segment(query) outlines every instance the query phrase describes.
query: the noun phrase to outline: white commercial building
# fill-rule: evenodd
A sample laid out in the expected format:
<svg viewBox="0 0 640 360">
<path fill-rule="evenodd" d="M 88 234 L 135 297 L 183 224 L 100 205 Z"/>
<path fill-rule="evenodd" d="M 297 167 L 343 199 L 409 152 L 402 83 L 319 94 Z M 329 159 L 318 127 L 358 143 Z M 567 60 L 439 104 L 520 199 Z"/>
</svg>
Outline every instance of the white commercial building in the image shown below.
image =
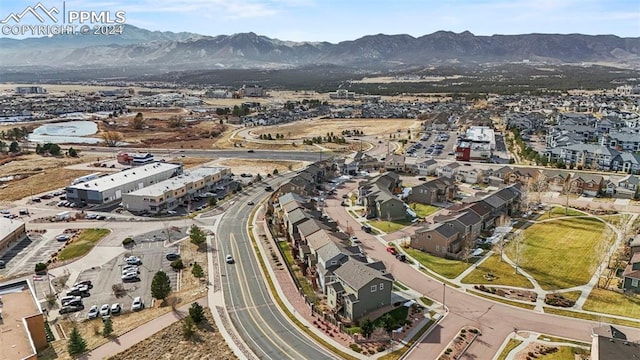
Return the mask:
<svg viewBox="0 0 640 360">
<path fill-rule="evenodd" d="M 178 164 L 157 162 L 125 170 L 120 172 L 90 180 L 86 182 L 70 186 L 66 188 L 66 192 L 67 200 L 74 202 L 93 204 L 104 204 L 119 200 L 126 194 L 163 181 L 182 173 L 182 165 Z"/>
<path fill-rule="evenodd" d="M 490 146 L 490 150 L 496 150 L 495 133 L 492 128 L 484 126 L 471 126 L 466 132 L 466 140 L 473 142 L 489 142 Z"/>
<path fill-rule="evenodd" d="M 230 169 L 225 167 L 210 167 L 207 166 L 188 171 L 178 176 L 138 190 L 123 195 L 122 203 L 124 208 L 132 212 L 146 212 L 154 214 L 162 213 L 173 209 L 180 205 L 183 205 L 197 196 L 207 193 L 225 194 L 230 190 L 229 187 L 232 181 L 232 177 Z"/>
<path fill-rule="evenodd" d="M 15 243 L 22 239 L 26 234 L 25 223 L 16 219 L 11 219 L 0 217 L 0 254 L 1 254 L 8 250 Z"/>
</svg>

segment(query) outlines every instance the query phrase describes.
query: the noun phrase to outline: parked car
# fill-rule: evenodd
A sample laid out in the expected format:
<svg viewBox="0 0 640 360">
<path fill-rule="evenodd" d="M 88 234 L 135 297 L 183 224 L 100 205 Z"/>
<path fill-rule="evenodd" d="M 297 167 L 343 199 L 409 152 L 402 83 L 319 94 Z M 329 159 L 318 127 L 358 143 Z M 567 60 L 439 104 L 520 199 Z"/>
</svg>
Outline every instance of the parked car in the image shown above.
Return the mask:
<svg viewBox="0 0 640 360">
<path fill-rule="evenodd" d="M 58 241 L 68 241 L 70 238 L 70 236 L 66 234 L 61 234 L 57 236 L 54 238 Z"/>
<path fill-rule="evenodd" d="M 126 273 L 121 276 L 121 280 L 124 282 L 136 282 L 140 281 L 140 278 L 139 278 L 137 273 Z"/>
<path fill-rule="evenodd" d="M 268 192 L 273 191 L 273 188 L 270 186 L 266 186 L 265 189 L 265 191 L 270 191 Z"/>
<path fill-rule="evenodd" d="M 144 304 L 142 301 L 141 296 L 140 298 L 139 296 L 134 298 L 131 309 L 133 311 L 138 311 L 143 309 L 144 308 Z"/>
<path fill-rule="evenodd" d="M 180 255 L 176 253 L 169 253 L 167 254 L 166 255 L 166 259 L 170 261 L 174 261 L 175 260 L 180 259 Z"/>
<path fill-rule="evenodd" d="M 367 233 L 372 233 L 372 228 L 368 225 L 362 225 L 361 227 L 361 231 L 362 230 Z"/>
<path fill-rule="evenodd" d="M 233 264 L 235 261 L 231 254 L 227 254 L 225 258 L 226 263 L 229 264 Z"/>
<path fill-rule="evenodd" d="M 97 317 L 99 313 L 99 310 L 97 306 L 98 305 L 92 305 L 89 310 L 87 314 L 87 318 L 90 319 L 98 318 Z"/>
<path fill-rule="evenodd" d="M 397 250 L 393 247 L 392 246 L 388 246 L 386 249 L 389 253 L 395 256 L 396 254 L 397 256 Z"/>
<path fill-rule="evenodd" d="M 357 245 L 361 244 L 361 242 L 356 236 L 352 236 L 350 239 L 352 245 Z"/>
<path fill-rule="evenodd" d="M 138 271 L 138 266 L 136 265 L 124 265 L 122 269 L 124 273 L 126 270 L 135 269 L 133 270 Z"/>
<path fill-rule="evenodd" d="M 248 153 L 254 153 L 254 150 L 250 149 L 249 151 L 248 149 Z"/>
<path fill-rule="evenodd" d="M 141 265 L 142 263 L 141 259 L 135 256 L 130 256 L 125 259 L 125 262 L 130 265 Z"/>
<path fill-rule="evenodd" d="M 111 309 L 109 304 L 103 304 L 100 309 L 99 314 L 101 316 L 106 316 L 110 314 L 110 311 Z"/>
<path fill-rule="evenodd" d="M 89 289 L 91 289 L 93 288 L 92 281 L 90 280 L 82 280 L 84 281 L 79 281 L 74 284 L 73 286 L 74 288 L 77 287 L 85 286 Z"/>
<path fill-rule="evenodd" d="M 406 255 L 404 254 L 397 254 L 396 257 L 396 259 L 402 262 L 405 262 L 406 260 Z"/>
<path fill-rule="evenodd" d="M 63 296 L 60 300 L 62 306 L 73 305 L 77 305 L 82 304 L 82 298 L 79 296 Z"/>
<path fill-rule="evenodd" d="M 119 314 L 121 313 L 122 309 L 120 304 L 118 303 L 116 303 L 111 305 L 110 312 L 112 315 Z"/>
<path fill-rule="evenodd" d="M 84 309 L 84 305 L 69 305 L 65 306 L 62 306 L 60 310 L 59 311 L 60 314 L 64 314 L 69 313 L 80 311 Z"/>
<path fill-rule="evenodd" d="M 5 262 L 2 260 L 0 260 L 0 269 L 4 269 L 6 266 Z"/>
</svg>

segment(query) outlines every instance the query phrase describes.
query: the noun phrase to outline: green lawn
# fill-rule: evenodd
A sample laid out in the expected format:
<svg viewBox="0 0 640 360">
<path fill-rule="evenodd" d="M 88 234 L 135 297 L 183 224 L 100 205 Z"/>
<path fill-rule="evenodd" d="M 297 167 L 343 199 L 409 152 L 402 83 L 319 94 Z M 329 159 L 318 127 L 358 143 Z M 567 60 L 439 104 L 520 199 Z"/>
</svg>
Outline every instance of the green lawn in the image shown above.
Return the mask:
<svg viewBox="0 0 640 360">
<path fill-rule="evenodd" d="M 493 254 L 462 280 L 463 283 L 476 284 L 487 284 L 511 286 L 525 288 L 534 288 L 530 281 L 520 274 L 515 274 L 515 269 L 505 262 L 500 260 L 500 254 Z M 490 273 L 495 277 L 493 280 L 489 280 L 484 276 Z"/>
<path fill-rule="evenodd" d="M 573 340 L 562 338 L 551 336 L 546 334 L 542 334 L 537 337 L 538 340 L 548 341 L 549 342 L 568 343 L 575 344 L 581 346 L 585 346 L 589 347 L 590 343 Z"/>
<path fill-rule="evenodd" d="M 402 229 L 407 226 L 412 225 L 411 220 L 406 219 L 404 220 L 387 221 L 381 220 L 373 220 L 369 221 L 369 224 L 377 229 L 387 233 L 391 233 Z"/>
<path fill-rule="evenodd" d="M 510 339 L 509 341 L 503 350 L 500 354 L 496 359 L 497 360 L 505 360 L 510 353 L 514 349 L 524 341 L 514 339 Z"/>
<path fill-rule="evenodd" d="M 545 313 L 554 314 L 558 315 L 571 317 L 588 320 L 600 322 L 604 322 L 626 326 L 640 328 L 640 322 L 637 321 L 621 319 L 609 317 L 602 315 L 597 315 L 556 308 L 548 307 L 543 308 Z"/>
<path fill-rule="evenodd" d="M 411 202 L 410 207 L 416 214 L 419 218 L 423 218 L 428 216 L 438 211 L 440 208 L 434 206 L 416 203 L 412 203 Z"/>
<path fill-rule="evenodd" d="M 400 306 L 384 314 L 373 321 L 375 327 L 384 327 L 384 317 L 388 315 L 392 318 L 393 324 L 395 325 L 394 329 L 403 325 L 404 325 L 408 315 L 409 308 L 405 306 Z"/>
<path fill-rule="evenodd" d="M 563 292 L 557 294 L 564 296 L 563 297 L 570 300 L 577 301 L 580 296 L 582 293 L 582 291 L 578 290 L 575 291 Z"/>
<path fill-rule="evenodd" d="M 576 350 L 582 353 L 586 352 L 587 353 L 589 352 L 587 350 L 574 347 L 566 346 L 559 346 L 557 352 L 544 355 L 538 355 L 537 359 L 548 360 L 574 360 L 575 358 Z"/>
<path fill-rule="evenodd" d="M 585 310 L 609 314 L 618 315 L 635 318 L 640 318 L 640 296 L 634 295 L 626 295 L 605 289 L 593 288 L 582 308 Z"/>
<path fill-rule="evenodd" d="M 543 212 L 536 220 L 537 221 L 565 216 L 586 216 L 586 214 L 576 210 L 570 208 L 560 207 L 553 207 L 548 211 Z"/>
<path fill-rule="evenodd" d="M 443 277 L 451 279 L 457 277 L 472 264 L 461 261 L 445 259 L 417 250 L 410 248 L 406 248 L 405 250 L 407 254 L 417 260 L 421 265 L 443 276 Z"/>
<path fill-rule="evenodd" d="M 62 249 L 58 255 L 58 259 L 62 261 L 68 260 L 83 256 L 89 252 L 100 240 L 110 233 L 110 229 L 83 229 L 80 233 L 72 242 L 63 249 Z"/>
<path fill-rule="evenodd" d="M 605 224 L 593 218 L 577 218 L 573 219 L 565 219 L 535 224 L 524 230 L 524 239 L 519 247 L 519 265 L 536 279 L 545 290 L 557 290 L 582 285 L 588 282 L 597 266 L 598 261 L 597 250 L 601 241 L 607 241 L 611 243 L 612 239 L 601 239 Z M 505 250 L 510 259 L 516 261 L 516 242 L 512 240 L 507 245 Z"/>
</svg>

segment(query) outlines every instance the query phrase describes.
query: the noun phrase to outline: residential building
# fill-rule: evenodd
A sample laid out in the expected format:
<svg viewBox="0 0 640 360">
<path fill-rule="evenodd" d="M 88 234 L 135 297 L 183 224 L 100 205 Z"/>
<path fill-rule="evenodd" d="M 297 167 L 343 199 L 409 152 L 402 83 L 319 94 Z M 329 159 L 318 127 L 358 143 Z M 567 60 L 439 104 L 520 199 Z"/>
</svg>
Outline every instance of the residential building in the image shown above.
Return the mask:
<svg viewBox="0 0 640 360">
<path fill-rule="evenodd" d="M 413 202 L 430 205 L 440 204 L 453 201 L 456 194 L 456 185 L 453 179 L 445 177 L 440 177 L 415 186 L 411 188 L 411 192 L 407 198 L 407 202 Z"/>
<path fill-rule="evenodd" d="M 418 175 L 421 175 L 432 176 L 436 174 L 438 163 L 436 160 L 432 159 L 428 159 L 417 163 L 416 166 Z"/>
<path fill-rule="evenodd" d="M 440 166 L 437 170 L 438 177 L 442 177 L 455 178 L 455 177 L 461 166 L 461 165 L 455 162 L 454 162 Z"/>
<path fill-rule="evenodd" d="M 640 177 L 633 175 L 628 175 L 617 182 L 615 190 L 615 197 L 620 198 L 633 199 L 637 199 L 640 195 Z"/>
<path fill-rule="evenodd" d="M 401 181 L 399 177 L 396 173 L 390 172 L 377 176 L 359 187 L 358 192 L 358 203 L 365 207 L 367 218 L 379 218 L 385 220 L 393 220 L 402 219 L 407 216 L 405 205 L 396 195 L 401 190 Z"/>
<path fill-rule="evenodd" d="M 639 175 L 640 173 L 640 154 L 628 153 L 620 153 L 615 156 L 612 160 L 611 170 L 616 171 L 621 171 L 627 173 Z"/>
<path fill-rule="evenodd" d="M 334 271 L 335 279 L 333 283 L 327 285 L 327 303 L 329 308 L 349 321 L 357 320 L 364 317 L 370 312 L 390 305 L 391 301 L 391 295 L 393 282 L 389 275 L 377 269 L 371 264 L 363 263 L 354 259 L 350 259 Z"/>
<path fill-rule="evenodd" d="M 562 170 L 544 169 L 543 172 L 544 179 L 546 183 L 546 188 L 550 191 L 558 192 L 562 193 L 567 189 L 569 181 L 571 177 L 570 173 Z"/>
<path fill-rule="evenodd" d="M 165 180 L 122 195 L 122 203 L 124 208 L 132 212 L 144 212 L 153 214 L 157 214 L 172 210 L 181 205 L 184 205 L 198 196 L 208 193 L 220 194 L 220 198 L 230 191 L 229 186 L 232 181 L 231 172 L 229 168 L 223 167 L 212 167 L 204 166 Z"/>
<path fill-rule="evenodd" d="M 459 237 L 459 232 L 451 223 L 433 223 L 417 230 L 410 238 L 411 247 L 441 257 L 449 257 L 456 258 L 460 257 L 463 245 L 463 241 Z"/>
<path fill-rule="evenodd" d="M 79 184 L 68 186 L 66 189 L 66 194 L 67 200 L 74 202 L 82 202 L 90 204 L 104 204 L 120 200 L 126 194 L 139 190 L 147 186 L 155 184 L 181 174 L 183 165 L 178 164 L 158 162 L 130 169 L 124 170 L 120 172 L 105 176 Z"/>
<path fill-rule="evenodd" d="M 386 157 L 384 161 L 384 165 L 386 170 L 395 172 L 402 173 L 406 172 L 405 157 L 404 155 L 395 154 L 391 154 Z"/>
<path fill-rule="evenodd" d="M 45 94 L 47 93 L 46 89 L 40 86 L 19 86 L 15 88 L 15 92 L 18 94 Z"/>
<path fill-rule="evenodd" d="M 635 359 L 639 357 L 640 351 L 640 345 L 638 342 L 630 341 L 625 334 L 616 328 L 610 325 L 607 325 L 596 328 L 594 328 L 592 332 L 592 340 L 590 358 L 592 360 L 610 360 Z"/>
<path fill-rule="evenodd" d="M 597 196 L 601 193 L 604 184 L 604 180 L 603 176 L 599 175 L 590 174 L 582 173 L 576 173 L 569 181 L 568 186 L 569 184 L 568 192 L 576 194 L 582 194 L 593 197 Z"/>
<path fill-rule="evenodd" d="M 635 252 L 637 253 L 633 253 L 632 257 L 629 263 L 626 267 L 623 273 L 623 280 L 622 289 L 627 292 L 640 293 L 640 252 Z"/>
<path fill-rule="evenodd" d="M 2 359 L 15 360 L 34 360 L 38 358 L 37 354 L 48 347 L 45 330 L 45 319 L 40 304 L 35 295 L 34 289 L 28 280 L 21 280 L 0 284 L 0 331 L 2 335 L 3 351 Z"/>
</svg>

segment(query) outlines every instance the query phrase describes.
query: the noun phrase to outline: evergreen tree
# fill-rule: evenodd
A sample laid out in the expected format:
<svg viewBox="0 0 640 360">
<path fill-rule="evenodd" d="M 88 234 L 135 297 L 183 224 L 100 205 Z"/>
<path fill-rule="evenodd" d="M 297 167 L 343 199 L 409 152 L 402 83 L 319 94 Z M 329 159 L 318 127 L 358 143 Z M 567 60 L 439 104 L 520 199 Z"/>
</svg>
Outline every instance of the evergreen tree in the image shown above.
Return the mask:
<svg viewBox="0 0 640 360">
<path fill-rule="evenodd" d="M 171 290 L 171 286 L 169 277 L 166 273 L 162 271 L 158 271 L 154 276 L 152 280 L 151 289 L 151 293 L 153 298 L 160 300 L 164 300 L 169 294 Z"/>
<path fill-rule="evenodd" d="M 205 319 L 204 310 L 202 306 L 199 303 L 195 302 L 190 306 L 189 311 L 189 315 L 195 323 L 199 323 L 203 320 Z"/>
<path fill-rule="evenodd" d="M 74 327 L 71 333 L 70 337 L 68 341 L 68 350 L 71 355 L 80 354 L 87 350 L 87 345 L 85 340 L 81 337 L 80 333 L 76 327 Z"/>
<path fill-rule="evenodd" d="M 196 262 L 195 262 L 193 266 L 192 271 L 193 276 L 197 278 L 201 278 L 204 277 L 204 273 L 202 268 L 200 264 Z"/>
<path fill-rule="evenodd" d="M 192 225 L 190 229 L 190 241 L 194 244 L 198 245 L 199 246 L 205 243 L 206 241 L 206 236 L 202 230 L 197 226 L 196 225 Z"/>
<path fill-rule="evenodd" d="M 18 142 L 14 141 L 13 140 L 10 144 L 9 148 L 9 152 L 13 153 L 17 153 L 20 152 L 20 148 Z"/>
<path fill-rule="evenodd" d="M 113 332 L 113 324 L 111 318 L 106 318 L 103 323 L 103 336 L 106 337 L 110 336 Z"/>
</svg>

